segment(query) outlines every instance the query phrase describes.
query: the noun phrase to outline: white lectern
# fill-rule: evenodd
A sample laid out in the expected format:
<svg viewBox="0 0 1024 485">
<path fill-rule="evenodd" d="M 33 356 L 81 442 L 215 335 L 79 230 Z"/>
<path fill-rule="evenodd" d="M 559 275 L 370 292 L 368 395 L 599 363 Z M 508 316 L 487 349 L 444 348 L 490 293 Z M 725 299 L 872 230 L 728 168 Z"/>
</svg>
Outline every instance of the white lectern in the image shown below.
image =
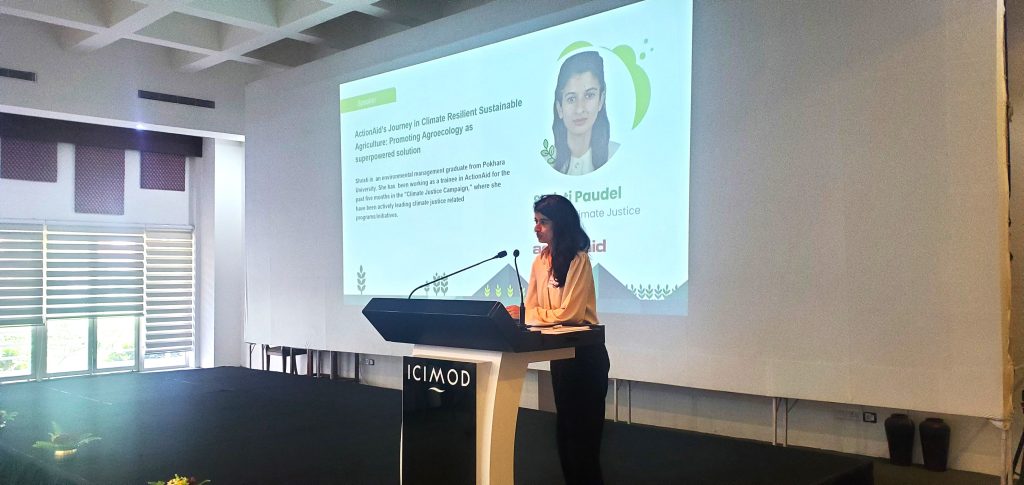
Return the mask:
<svg viewBox="0 0 1024 485">
<path fill-rule="evenodd" d="M 486 485 L 513 485 L 515 432 L 523 381 L 529 363 L 572 358 L 576 346 L 604 343 L 603 328 L 557 335 L 546 335 L 520 328 L 500 302 L 467 300 L 418 300 L 373 298 L 362 312 L 386 340 L 414 344 L 413 354 L 404 361 L 401 476 L 403 485 L 426 483 L 474 483 Z"/>
</svg>

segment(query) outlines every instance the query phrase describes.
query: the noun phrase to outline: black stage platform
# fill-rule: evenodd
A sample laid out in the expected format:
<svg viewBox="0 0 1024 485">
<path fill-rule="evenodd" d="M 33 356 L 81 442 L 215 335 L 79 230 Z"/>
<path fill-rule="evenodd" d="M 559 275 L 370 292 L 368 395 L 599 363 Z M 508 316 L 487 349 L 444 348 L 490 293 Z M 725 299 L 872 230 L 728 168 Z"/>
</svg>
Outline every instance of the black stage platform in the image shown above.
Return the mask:
<svg viewBox="0 0 1024 485">
<path fill-rule="evenodd" d="M 82 377 L 0 386 L 0 408 L 20 414 L 0 434 L 0 484 L 143 484 L 182 473 L 212 480 L 212 485 L 247 484 L 398 484 L 401 392 L 350 383 L 237 368 L 218 368 L 155 373 Z M 604 435 L 603 464 L 608 484 L 772 484 L 872 484 L 872 462 L 834 454 L 658 428 L 609 422 Z M 522 484 L 562 484 L 554 443 L 554 416 L 550 413 L 521 409 L 516 444 L 516 482 Z M 51 452 L 32 448 L 33 442 L 47 438 L 54 420 L 67 432 L 90 432 L 103 438 L 83 447 L 74 458 L 56 463 Z"/>
</svg>

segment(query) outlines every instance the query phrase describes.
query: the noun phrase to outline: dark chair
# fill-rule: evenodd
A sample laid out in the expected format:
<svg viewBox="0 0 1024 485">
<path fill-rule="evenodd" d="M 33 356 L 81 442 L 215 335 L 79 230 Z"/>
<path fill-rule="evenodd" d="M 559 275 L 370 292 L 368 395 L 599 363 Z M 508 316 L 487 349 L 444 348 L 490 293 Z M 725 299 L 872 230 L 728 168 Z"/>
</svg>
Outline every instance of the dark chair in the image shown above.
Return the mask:
<svg viewBox="0 0 1024 485">
<path fill-rule="evenodd" d="M 266 369 L 270 370 L 270 360 L 271 356 L 278 356 L 282 358 L 282 370 L 287 373 L 289 360 L 290 361 L 292 374 L 297 374 L 297 361 L 296 356 L 301 355 L 307 355 L 307 350 L 298 348 L 283 346 L 266 346 L 264 349 L 264 357 Z M 312 360 L 307 358 L 307 374 L 312 376 Z"/>
</svg>

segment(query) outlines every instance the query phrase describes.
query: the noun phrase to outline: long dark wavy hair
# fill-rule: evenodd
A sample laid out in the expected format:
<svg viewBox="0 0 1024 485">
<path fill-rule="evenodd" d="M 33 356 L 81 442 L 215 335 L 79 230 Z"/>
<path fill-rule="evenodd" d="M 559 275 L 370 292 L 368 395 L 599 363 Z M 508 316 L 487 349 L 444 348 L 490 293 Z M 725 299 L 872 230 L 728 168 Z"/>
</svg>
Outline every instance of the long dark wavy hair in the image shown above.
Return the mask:
<svg viewBox="0 0 1024 485">
<path fill-rule="evenodd" d="M 553 119 L 552 127 L 555 149 L 555 159 L 554 168 L 563 173 L 567 172 L 571 153 L 567 142 L 567 128 L 558 115 L 558 106 L 561 102 L 564 88 L 569 79 L 573 76 L 589 72 L 598 79 L 602 96 L 606 93 L 606 86 L 604 72 L 603 60 L 597 52 L 587 51 L 572 55 L 564 61 L 560 69 L 554 94 Z M 591 153 L 593 165 L 596 170 L 605 164 L 609 157 L 610 126 L 605 103 L 599 112 L 592 128 L 591 141 Z"/>
<path fill-rule="evenodd" d="M 562 287 L 566 279 L 570 264 L 579 251 L 587 251 L 590 246 L 590 238 L 581 226 L 579 215 L 572 203 L 563 196 L 553 194 L 544 196 L 534 203 L 534 211 L 541 214 L 550 220 L 554 229 L 552 240 L 548 247 L 551 257 L 551 268 L 557 287 Z"/>
</svg>

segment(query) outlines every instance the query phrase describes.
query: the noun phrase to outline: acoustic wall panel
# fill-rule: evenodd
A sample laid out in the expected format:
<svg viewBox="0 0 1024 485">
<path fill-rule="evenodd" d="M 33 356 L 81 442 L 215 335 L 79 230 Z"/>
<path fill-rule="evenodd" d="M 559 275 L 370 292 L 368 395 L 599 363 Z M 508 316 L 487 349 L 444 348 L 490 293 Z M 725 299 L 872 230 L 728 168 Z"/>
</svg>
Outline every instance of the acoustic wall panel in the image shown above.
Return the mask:
<svg viewBox="0 0 1024 485">
<path fill-rule="evenodd" d="M 185 171 L 186 157 L 180 155 L 146 152 L 141 152 L 140 173 L 140 187 L 143 189 L 185 191 Z"/>
<path fill-rule="evenodd" d="M 0 178 L 30 181 L 49 182 L 56 182 L 58 173 L 57 154 L 57 143 L 33 141 L 11 138 L 0 139 Z"/>
<path fill-rule="evenodd" d="M 115 149 L 78 145 L 75 150 L 75 213 L 84 213 L 119 215 L 124 215 L 124 198 L 125 154 L 123 149 Z"/>
</svg>

